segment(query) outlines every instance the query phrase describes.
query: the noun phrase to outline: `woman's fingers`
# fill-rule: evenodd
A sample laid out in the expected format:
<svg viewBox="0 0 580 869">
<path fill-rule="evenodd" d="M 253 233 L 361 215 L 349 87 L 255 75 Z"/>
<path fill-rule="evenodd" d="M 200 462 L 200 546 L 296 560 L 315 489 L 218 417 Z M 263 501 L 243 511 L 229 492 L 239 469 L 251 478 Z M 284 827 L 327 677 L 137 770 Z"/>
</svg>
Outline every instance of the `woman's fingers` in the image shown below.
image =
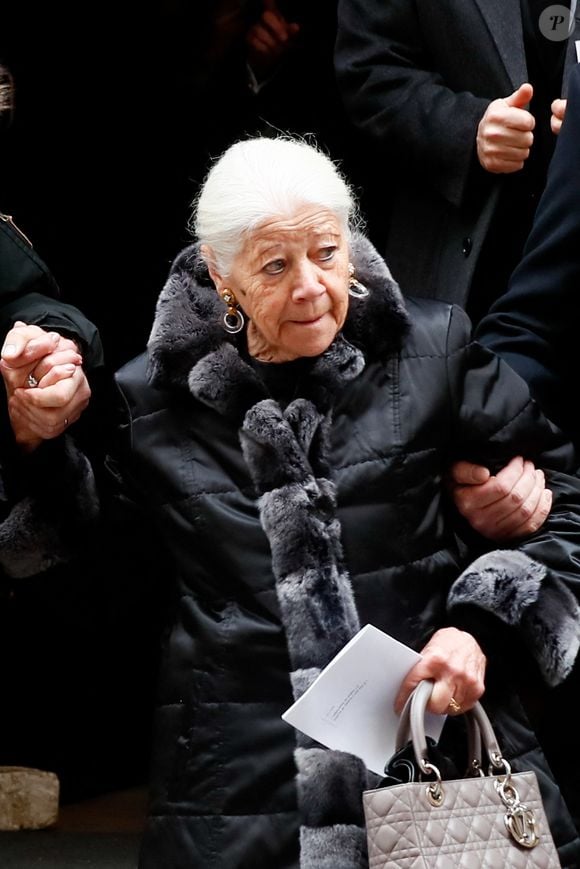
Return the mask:
<svg viewBox="0 0 580 869">
<path fill-rule="evenodd" d="M 458 714 L 459 710 L 449 706 L 453 699 L 463 713 L 471 708 L 484 692 L 484 681 L 486 665 L 486 658 L 475 638 L 469 633 L 451 627 L 438 630 L 421 652 L 422 658 L 407 675 L 402 684 L 395 703 L 396 712 L 400 712 L 409 695 L 419 682 L 427 678 L 435 682 L 428 709 L 437 714 Z"/>
</svg>

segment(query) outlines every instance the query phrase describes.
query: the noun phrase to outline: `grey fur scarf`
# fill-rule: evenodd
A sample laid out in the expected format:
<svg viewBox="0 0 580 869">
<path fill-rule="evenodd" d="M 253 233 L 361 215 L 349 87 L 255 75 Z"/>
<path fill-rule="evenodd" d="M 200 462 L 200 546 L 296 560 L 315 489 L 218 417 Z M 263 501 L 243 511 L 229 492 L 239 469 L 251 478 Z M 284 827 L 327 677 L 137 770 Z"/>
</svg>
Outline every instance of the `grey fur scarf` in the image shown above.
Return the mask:
<svg viewBox="0 0 580 869">
<path fill-rule="evenodd" d="M 323 475 L 324 431 L 325 419 L 311 402 L 299 399 L 290 404 L 284 412 L 272 399 L 260 402 L 247 412 L 241 434 L 242 449 L 260 497 L 261 522 L 270 542 L 277 593 L 293 670 L 291 677 L 295 699 L 299 697 L 323 668 L 360 627 L 349 577 L 344 567 L 334 487 Z M 366 841 L 361 806 L 361 792 L 368 784 L 364 763 L 351 755 L 322 749 L 300 733 L 295 758 L 298 771 L 298 801 L 303 821 L 301 832 L 301 869 L 357 869 L 366 865 Z"/>
</svg>

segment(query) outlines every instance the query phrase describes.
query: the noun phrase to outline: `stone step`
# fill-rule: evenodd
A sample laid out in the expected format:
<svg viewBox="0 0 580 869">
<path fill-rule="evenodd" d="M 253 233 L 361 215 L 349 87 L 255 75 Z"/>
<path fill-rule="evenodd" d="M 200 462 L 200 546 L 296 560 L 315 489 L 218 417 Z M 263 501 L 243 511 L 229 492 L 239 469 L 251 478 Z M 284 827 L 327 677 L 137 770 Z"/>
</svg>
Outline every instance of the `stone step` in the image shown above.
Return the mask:
<svg viewBox="0 0 580 869">
<path fill-rule="evenodd" d="M 24 829 L 40 829 L 52 826 L 58 821 L 59 791 L 59 779 L 54 773 L 30 768 L 0 766 L 0 831 L 14 831 Z"/>
</svg>

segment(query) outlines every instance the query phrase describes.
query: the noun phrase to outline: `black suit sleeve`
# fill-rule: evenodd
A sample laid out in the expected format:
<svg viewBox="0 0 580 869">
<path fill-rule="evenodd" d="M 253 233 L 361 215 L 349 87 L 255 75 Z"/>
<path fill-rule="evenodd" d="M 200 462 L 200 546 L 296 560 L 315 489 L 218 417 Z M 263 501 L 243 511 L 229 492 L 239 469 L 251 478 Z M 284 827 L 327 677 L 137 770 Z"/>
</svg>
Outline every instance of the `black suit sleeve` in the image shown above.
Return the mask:
<svg viewBox="0 0 580 869">
<path fill-rule="evenodd" d="M 579 444 L 580 440 L 577 407 L 578 362 L 578 315 L 580 311 L 580 67 L 575 67 L 570 76 L 568 106 L 549 171 L 547 184 L 536 213 L 535 221 L 520 264 L 513 275 L 506 293 L 497 300 L 479 326 L 476 335 L 477 339 L 503 357 L 528 383 L 533 393 L 544 409 Z"/>
<path fill-rule="evenodd" d="M 378 147 L 397 161 L 397 172 L 405 164 L 411 171 L 419 171 L 444 198 L 456 206 L 461 203 L 473 165 L 477 127 L 490 101 L 465 90 L 457 91 L 448 86 L 436 69 L 426 34 L 415 3 L 397 0 L 339 0 L 338 27 L 335 60 L 338 81 L 347 111 L 355 125 L 373 140 Z"/>
<path fill-rule="evenodd" d="M 86 373 L 103 366 L 103 350 L 99 333 L 95 325 L 85 317 L 79 309 L 60 300 L 40 293 L 28 293 L 14 297 L 0 305 L 0 343 L 4 341 L 6 335 L 17 319 L 32 325 L 37 325 L 47 331 L 54 331 L 76 341 L 83 357 L 83 367 Z"/>
<path fill-rule="evenodd" d="M 76 341 L 83 355 L 84 369 L 88 372 L 103 366 L 103 351 L 97 327 L 77 308 L 60 300 L 58 286 L 48 267 L 35 251 L 25 236 L 6 215 L 0 214 L 0 347 L 15 321 L 20 320 L 29 324 L 37 325 L 48 331 L 53 330 Z"/>
</svg>

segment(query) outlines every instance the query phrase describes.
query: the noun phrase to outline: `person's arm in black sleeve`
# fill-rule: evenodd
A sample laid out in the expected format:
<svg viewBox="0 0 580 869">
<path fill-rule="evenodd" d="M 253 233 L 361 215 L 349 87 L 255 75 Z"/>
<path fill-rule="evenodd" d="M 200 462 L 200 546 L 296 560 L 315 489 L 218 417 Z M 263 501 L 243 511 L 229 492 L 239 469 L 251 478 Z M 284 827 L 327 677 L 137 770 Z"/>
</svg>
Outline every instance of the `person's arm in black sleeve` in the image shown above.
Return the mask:
<svg viewBox="0 0 580 869">
<path fill-rule="evenodd" d="M 47 331 L 54 331 L 75 341 L 83 358 L 83 368 L 87 373 L 103 366 L 104 362 L 102 345 L 98 329 L 79 309 L 60 300 L 37 293 L 28 293 L 0 306 L 0 338 L 2 343 L 7 333 L 16 321 L 22 321 L 30 325 L 36 325 Z"/>
<path fill-rule="evenodd" d="M 577 368 L 576 351 L 580 306 L 578 300 L 580 275 L 580 67 L 576 67 L 571 74 L 567 110 L 550 167 L 546 187 L 538 206 L 533 227 L 525 248 L 523 259 L 513 274 L 508 289 L 494 304 L 475 332 L 477 339 L 503 357 L 526 381 L 545 412 L 567 431 L 580 445 L 580 432 L 574 394 L 575 372 Z"/>
<path fill-rule="evenodd" d="M 75 341 L 83 357 L 85 370 L 90 371 L 103 365 L 103 351 L 97 328 L 79 309 L 62 301 L 57 283 L 45 263 L 37 254 L 26 236 L 7 215 L 0 214 L 0 346 L 16 321 L 39 326 L 47 331 L 53 330 Z"/>
<path fill-rule="evenodd" d="M 547 420 L 531 397 L 526 383 L 501 359 L 469 338 L 469 324 L 463 312 L 455 307 L 450 322 L 448 352 L 448 372 L 453 405 L 451 416 L 457 422 L 450 436 L 454 457 L 475 461 L 494 469 L 503 466 L 512 455 L 522 454 L 544 471 L 553 495 L 553 508 L 545 524 L 535 533 L 515 544 L 506 544 L 477 558 L 451 585 L 448 602 L 451 620 L 477 636 L 477 624 L 485 633 L 483 647 L 493 634 L 489 629 L 490 622 L 498 621 L 498 635 L 508 633 L 516 649 L 519 643 L 534 659 L 547 685 L 557 685 L 570 673 L 580 646 L 580 479 L 575 473 L 576 463 L 574 450 L 559 430 Z"/>
</svg>

